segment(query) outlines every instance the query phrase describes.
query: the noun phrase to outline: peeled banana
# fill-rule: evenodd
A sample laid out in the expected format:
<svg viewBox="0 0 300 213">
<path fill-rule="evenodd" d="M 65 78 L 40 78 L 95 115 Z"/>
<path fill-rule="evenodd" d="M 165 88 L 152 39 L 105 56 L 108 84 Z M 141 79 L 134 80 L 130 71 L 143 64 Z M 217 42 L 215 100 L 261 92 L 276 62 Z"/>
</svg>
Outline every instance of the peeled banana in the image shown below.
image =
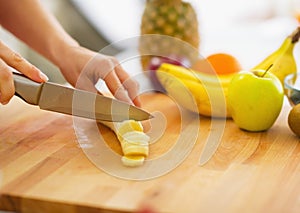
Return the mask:
<svg viewBox="0 0 300 213">
<path fill-rule="evenodd" d="M 271 54 L 261 62 L 252 69 L 252 70 L 256 70 L 260 69 L 265 70 L 269 68 L 270 67 L 269 71 L 276 75 L 279 79 L 281 82 L 283 86 L 284 84 L 284 80 L 287 75 L 298 72 L 297 71 L 297 66 L 294 57 L 293 52 L 295 44 L 299 41 L 300 35 L 300 27 L 298 27 L 292 34 L 285 38 L 285 39 L 279 48 Z"/>
<path fill-rule="evenodd" d="M 227 95 L 228 87 L 232 78 L 234 74 L 219 75 L 215 75 L 203 73 L 175 65 L 165 63 L 160 66 L 156 73 L 157 77 L 162 85 L 166 90 L 169 95 L 174 98 L 177 103 L 187 109 L 205 116 L 226 118 L 231 116 L 230 112 L 226 103 L 227 101 Z"/>
<path fill-rule="evenodd" d="M 123 165 L 127 166 L 132 167 L 143 165 L 145 157 L 147 157 L 149 152 L 149 146 L 148 148 L 150 137 L 143 132 L 143 127 L 141 123 L 137 121 L 131 120 L 127 120 L 122 122 L 108 122 L 102 121 L 101 123 L 110 128 L 115 133 L 117 137 L 120 142 L 124 156 L 122 157 L 122 161 Z"/>
</svg>

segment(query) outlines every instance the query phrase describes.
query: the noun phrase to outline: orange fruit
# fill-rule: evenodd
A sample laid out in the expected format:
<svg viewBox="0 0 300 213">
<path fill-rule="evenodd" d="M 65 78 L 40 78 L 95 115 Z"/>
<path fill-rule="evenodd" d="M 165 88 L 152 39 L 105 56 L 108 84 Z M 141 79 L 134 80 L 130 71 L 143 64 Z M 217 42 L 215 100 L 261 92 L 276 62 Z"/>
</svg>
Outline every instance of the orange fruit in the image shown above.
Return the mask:
<svg viewBox="0 0 300 213">
<path fill-rule="evenodd" d="M 300 23 L 300 10 L 299 13 L 298 12 L 295 16 L 298 22 Z"/>
<path fill-rule="evenodd" d="M 203 59 L 199 59 L 192 67 L 192 69 L 203 72 L 213 74 L 216 72 L 216 74 L 221 75 L 239 72 L 242 68 L 241 65 L 237 59 L 233 56 L 229 54 L 225 53 L 214 53 L 216 54 L 209 55 L 206 59 L 214 69 L 214 73 L 209 67 L 208 69 L 207 63 L 204 63 Z"/>
</svg>

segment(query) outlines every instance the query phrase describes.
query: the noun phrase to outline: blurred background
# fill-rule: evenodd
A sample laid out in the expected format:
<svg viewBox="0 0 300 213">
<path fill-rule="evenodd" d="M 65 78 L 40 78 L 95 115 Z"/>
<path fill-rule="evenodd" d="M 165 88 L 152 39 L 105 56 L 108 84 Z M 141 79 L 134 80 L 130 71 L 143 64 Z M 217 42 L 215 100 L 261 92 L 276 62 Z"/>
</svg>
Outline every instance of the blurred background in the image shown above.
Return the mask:
<svg viewBox="0 0 300 213">
<path fill-rule="evenodd" d="M 300 8 L 300 0 L 229 0 L 225 1 L 219 0 L 186 0 L 193 5 L 197 13 L 199 23 L 200 39 L 200 46 L 199 51 L 203 56 L 216 52 L 226 52 L 232 54 L 237 57 L 245 69 L 251 68 L 273 51 L 279 47 L 285 37 L 291 33 L 299 24 Z M 141 18 L 146 0 L 45 0 L 41 0 L 44 5 L 54 14 L 69 34 L 77 40 L 82 45 L 96 51 L 98 51 L 110 44 L 110 48 L 106 48 L 104 53 L 117 56 L 131 47 L 126 45 L 126 42 L 118 42 L 118 41 L 139 35 Z M 3 29 L 0 29 L 0 39 L 22 55 L 42 70 L 49 76 L 51 81 L 62 83 L 64 80 L 59 71 L 54 65 L 33 51 L 24 44 Z M 296 59 L 299 67 L 300 57 L 300 43 L 295 48 Z"/>
</svg>

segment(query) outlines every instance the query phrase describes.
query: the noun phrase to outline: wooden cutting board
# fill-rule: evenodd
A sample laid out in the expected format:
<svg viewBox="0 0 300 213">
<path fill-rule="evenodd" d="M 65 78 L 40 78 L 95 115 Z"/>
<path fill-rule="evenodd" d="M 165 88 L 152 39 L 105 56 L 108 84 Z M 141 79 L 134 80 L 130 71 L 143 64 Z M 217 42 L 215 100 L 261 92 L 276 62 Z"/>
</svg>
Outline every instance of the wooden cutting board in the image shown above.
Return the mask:
<svg viewBox="0 0 300 213">
<path fill-rule="evenodd" d="M 33 213 L 62 212 L 66 213 L 89 212 L 107 212 L 111 211 L 140 212 L 151 209 L 157 212 L 300 212 L 300 151 L 299 138 L 293 135 L 287 125 L 287 115 L 291 107 L 286 102 L 282 112 L 276 123 L 269 131 L 261 133 L 251 133 L 239 130 L 232 120 L 226 120 L 224 131 L 219 148 L 211 160 L 203 166 L 199 166 L 199 158 L 208 136 L 218 130 L 214 128 L 210 119 L 201 117 L 198 121 L 193 114 L 180 110 L 174 102 L 166 96 L 161 94 L 143 94 L 142 99 L 143 107 L 149 111 L 154 112 L 162 122 L 154 122 L 145 124 L 148 134 L 157 139 L 150 146 L 150 155 L 148 159 L 154 162 L 162 156 L 167 156 L 168 150 L 172 150 L 180 137 L 187 145 L 195 143 L 191 151 L 180 164 L 163 175 L 147 180 L 129 180 L 109 173 L 95 162 L 100 150 L 96 150 L 91 139 L 98 140 L 96 136 L 102 137 L 107 145 L 105 149 L 120 153 L 120 149 L 117 139 L 109 129 L 102 125 L 96 125 L 96 132 L 90 121 L 84 119 L 80 122 L 73 120 L 71 116 L 43 111 L 36 107 L 25 104 L 19 98 L 14 98 L 8 105 L 0 107 L 0 209 Z M 119 161 L 106 162 L 109 168 L 119 168 L 123 171 L 130 171 L 130 168 L 124 168 Z M 199 127 L 195 140 L 193 140 L 195 127 Z M 186 129 L 181 128 L 183 122 L 187 122 Z M 178 155 L 166 159 L 172 164 L 172 159 Z M 163 132 L 160 136 L 154 132 Z M 222 119 L 214 122 L 225 122 Z M 169 163 L 163 163 L 165 167 Z"/>
</svg>

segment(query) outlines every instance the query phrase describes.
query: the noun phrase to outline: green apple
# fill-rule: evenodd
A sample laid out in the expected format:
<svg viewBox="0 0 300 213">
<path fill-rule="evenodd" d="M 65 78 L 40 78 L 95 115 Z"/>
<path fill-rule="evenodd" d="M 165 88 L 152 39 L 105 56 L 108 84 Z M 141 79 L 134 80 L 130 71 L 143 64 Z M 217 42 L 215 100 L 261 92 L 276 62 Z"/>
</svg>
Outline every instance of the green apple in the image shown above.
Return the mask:
<svg viewBox="0 0 300 213">
<path fill-rule="evenodd" d="M 242 71 L 234 76 L 228 88 L 228 102 L 230 111 L 231 111 L 234 122 L 242 129 L 249 131 L 264 131 L 268 129 L 273 125 L 281 111 L 283 103 L 284 91 L 280 80 L 273 74 L 267 70 L 254 70 L 252 71 Z"/>
</svg>

